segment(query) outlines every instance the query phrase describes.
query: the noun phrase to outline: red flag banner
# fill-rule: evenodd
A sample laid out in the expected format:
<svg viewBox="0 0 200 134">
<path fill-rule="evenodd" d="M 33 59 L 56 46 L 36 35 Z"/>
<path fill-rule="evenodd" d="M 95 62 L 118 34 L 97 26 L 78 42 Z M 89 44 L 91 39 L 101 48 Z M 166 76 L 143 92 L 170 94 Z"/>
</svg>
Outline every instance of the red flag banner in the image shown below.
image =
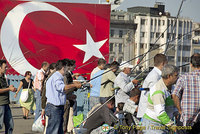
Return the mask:
<svg viewBox="0 0 200 134">
<path fill-rule="evenodd" d="M 104 58 L 108 61 L 109 45 L 110 10 L 110 5 L 94 4 L 65 3 L 47 2 L 30 2 L 7 0 L 0 0 L 0 48 L 1 46 L 0 55 L 1 59 L 6 59 L 11 67 L 9 68 L 8 73 L 11 74 L 19 74 L 24 75 L 25 71 L 30 71 L 35 75 L 37 70 L 41 68 L 42 61 L 46 61 L 50 63 L 56 62 L 57 60 L 67 58 L 76 60 L 76 66 L 78 67 L 87 64 L 76 71 L 80 73 L 89 73 L 97 65 L 96 62 L 89 63 L 99 58 Z"/>
</svg>

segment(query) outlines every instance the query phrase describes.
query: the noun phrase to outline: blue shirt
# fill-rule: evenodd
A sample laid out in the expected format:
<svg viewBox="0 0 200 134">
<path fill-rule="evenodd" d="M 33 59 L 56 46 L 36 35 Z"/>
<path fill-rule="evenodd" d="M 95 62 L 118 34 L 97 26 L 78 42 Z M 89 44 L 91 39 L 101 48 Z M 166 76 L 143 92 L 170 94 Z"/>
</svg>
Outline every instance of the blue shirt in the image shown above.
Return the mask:
<svg viewBox="0 0 200 134">
<path fill-rule="evenodd" d="M 57 106 L 60 105 L 65 105 L 66 101 L 66 95 L 64 91 L 65 84 L 64 83 L 64 78 L 62 74 L 60 72 L 56 71 L 47 81 L 46 86 L 46 91 L 47 103 L 50 103 Z"/>
<path fill-rule="evenodd" d="M 99 97 L 100 97 L 100 92 L 101 84 L 102 75 L 101 74 L 106 70 L 99 70 L 98 72 L 94 74 L 92 78 L 93 78 L 97 76 L 98 76 L 100 77 L 98 77 L 94 79 L 90 82 L 92 85 L 91 91 L 90 92 L 90 96 Z M 99 76 L 100 74 L 101 76 Z"/>
</svg>

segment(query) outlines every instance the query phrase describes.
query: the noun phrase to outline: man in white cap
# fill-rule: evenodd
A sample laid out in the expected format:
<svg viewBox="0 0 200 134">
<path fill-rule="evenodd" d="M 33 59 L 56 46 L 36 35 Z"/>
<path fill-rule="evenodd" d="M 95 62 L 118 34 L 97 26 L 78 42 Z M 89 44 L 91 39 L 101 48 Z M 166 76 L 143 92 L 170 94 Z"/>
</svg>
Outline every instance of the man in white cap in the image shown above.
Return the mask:
<svg viewBox="0 0 200 134">
<path fill-rule="evenodd" d="M 131 68 L 133 68 L 133 65 L 130 65 L 127 61 L 123 61 L 120 66 L 120 69 L 123 70 L 119 73 L 114 82 L 115 88 L 117 87 L 121 88 L 117 91 L 116 92 L 116 97 L 115 95 L 116 100 L 116 104 L 121 103 L 125 103 L 129 98 L 129 92 L 134 88 L 136 87 L 133 85 L 138 83 L 138 80 L 135 80 L 135 79 L 131 81 L 130 77 L 129 76 L 131 73 Z"/>
</svg>

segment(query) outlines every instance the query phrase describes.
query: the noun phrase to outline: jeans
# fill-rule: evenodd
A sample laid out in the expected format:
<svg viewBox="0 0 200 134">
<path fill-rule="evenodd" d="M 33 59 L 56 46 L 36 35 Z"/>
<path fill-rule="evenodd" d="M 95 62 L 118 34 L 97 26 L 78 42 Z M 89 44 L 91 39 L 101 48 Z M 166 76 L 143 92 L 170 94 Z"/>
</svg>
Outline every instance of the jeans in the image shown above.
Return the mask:
<svg viewBox="0 0 200 134">
<path fill-rule="evenodd" d="M 143 134 L 169 134 L 169 131 L 167 129 L 167 127 L 166 127 L 161 124 L 150 120 L 145 118 L 143 118 L 142 126 L 143 128 L 142 127 L 143 131 Z"/>
<path fill-rule="evenodd" d="M 41 91 L 40 91 L 37 89 L 35 93 L 36 104 L 35 117 L 34 122 L 37 120 L 40 115 L 42 110 L 41 107 Z"/>
<path fill-rule="evenodd" d="M 0 106 L 0 128 L 1 130 L 3 126 L 3 122 L 5 125 L 5 134 L 12 134 L 14 128 L 14 124 L 12 116 L 11 110 L 8 104 Z"/>
<path fill-rule="evenodd" d="M 92 109 L 92 107 L 99 103 L 100 103 L 100 97 L 98 97 L 90 96 L 90 101 L 89 99 L 90 103 L 89 102 L 90 106 L 90 109 Z"/>
<path fill-rule="evenodd" d="M 64 110 L 64 106 L 56 106 L 50 103 L 47 103 L 45 110 L 46 117 L 47 115 L 48 117 L 48 124 L 46 130 L 46 134 L 61 134 L 65 133 L 63 131 L 63 118 Z"/>
</svg>

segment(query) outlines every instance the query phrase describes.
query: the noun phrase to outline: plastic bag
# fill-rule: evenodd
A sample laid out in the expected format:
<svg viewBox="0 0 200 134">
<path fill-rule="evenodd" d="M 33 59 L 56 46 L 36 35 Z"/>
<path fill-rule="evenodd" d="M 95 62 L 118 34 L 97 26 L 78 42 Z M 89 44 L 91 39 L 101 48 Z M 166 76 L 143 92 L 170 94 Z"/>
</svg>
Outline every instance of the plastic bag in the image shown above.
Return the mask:
<svg viewBox="0 0 200 134">
<path fill-rule="evenodd" d="M 83 113 L 80 114 L 76 116 L 73 116 L 73 119 L 74 127 L 76 127 L 82 123 L 83 119 Z"/>
<path fill-rule="evenodd" d="M 39 118 L 33 123 L 32 127 L 32 131 L 37 132 L 43 132 L 44 130 L 44 125 L 42 124 L 42 120 L 43 120 L 41 116 L 39 116 Z"/>
<path fill-rule="evenodd" d="M 20 98 L 21 102 L 25 103 L 28 99 L 29 95 L 28 93 L 28 89 L 23 89 L 21 93 Z"/>
<path fill-rule="evenodd" d="M 87 131 L 87 129 L 85 128 L 74 128 L 73 130 L 73 134 L 85 134 Z"/>
</svg>

